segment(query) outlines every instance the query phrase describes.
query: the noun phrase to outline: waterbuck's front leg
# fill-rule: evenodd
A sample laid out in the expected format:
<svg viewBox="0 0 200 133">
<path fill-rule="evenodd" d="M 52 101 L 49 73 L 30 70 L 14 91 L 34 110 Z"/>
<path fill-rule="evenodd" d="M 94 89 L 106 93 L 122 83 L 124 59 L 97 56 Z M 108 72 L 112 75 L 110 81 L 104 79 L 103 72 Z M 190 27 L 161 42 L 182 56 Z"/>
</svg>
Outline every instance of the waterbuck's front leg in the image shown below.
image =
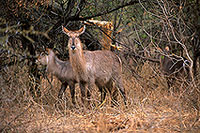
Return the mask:
<svg viewBox="0 0 200 133">
<path fill-rule="evenodd" d="M 75 84 L 71 83 L 72 84 L 69 84 L 71 96 L 72 102 L 74 106 L 75 104 Z"/>
<path fill-rule="evenodd" d="M 62 82 L 61 88 L 59 92 L 58 97 L 60 100 L 62 97 L 62 95 L 65 91 L 68 85 L 67 81 L 66 83 L 65 81 L 63 84 Z"/>
<path fill-rule="evenodd" d="M 85 92 L 86 86 L 86 82 L 79 82 L 79 86 L 81 91 L 81 99 L 84 106 L 84 104 L 86 99 L 85 98 Z"/>
</svg>

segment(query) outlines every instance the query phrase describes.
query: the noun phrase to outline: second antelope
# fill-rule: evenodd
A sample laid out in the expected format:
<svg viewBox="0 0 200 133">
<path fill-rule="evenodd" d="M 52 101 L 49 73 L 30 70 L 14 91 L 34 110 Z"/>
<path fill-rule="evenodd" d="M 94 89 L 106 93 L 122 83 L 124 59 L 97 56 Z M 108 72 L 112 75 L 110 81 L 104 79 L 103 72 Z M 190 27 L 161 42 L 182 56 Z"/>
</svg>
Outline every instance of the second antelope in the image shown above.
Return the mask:
<svg viewBox="0 0 200 133">
<path fill-rule="evenodd" d="M 112 102 L 116 102 L 117 98 L 117 93 L 120 92 L 123 98 L 125 104 L 126 104 L 126 100 L 125 91 L 123 84 L 122 77 L 122 64 L 121 60 L 117 55 L 110 51 L 106 50 L 89 51 L 83 50 L 83 47 L 81 42 L 79 38 L 80 35 L 84 33 L 85 29 L 85 26 L 80 29 L 76 31 L 70 31 L 68 30 L 64 27 L 62 27 L 63 32 L 69 36 L 68 46 L 69 50 L 70 62 L 72 66 L 74 72 L 80 85 L 83 103 L 84 101 L 86 84 L 88 84 L 87 98 L 90 98 L 90 91 L 94 88 L 95 84 L 99 89 L 101 93 L 101 103 L 105 98 L 106 93 L 102 94 L 104 92 L 106 92 L 106 87 L 110 93 L 113 86 L 112 87 L 113 83 L 114 82 L 116 86 L 113 94 L 112 95 Z"/>
<path fill-rule="evenodd" d="M 168 46 L 166 46 L 164 52 L 163 50 L 163 55 L 160 56 L 160 67 L 163 74 L 166 75 L 167 79 L 168 87 L 170 88 L 173 84 L 176 78 L 182 78 L 187 77 L 188 79 L 189 75 L 189 62 L 186 58 L 172 54 L 170 54 L 170 50 Z"/>
<path fill-rule="evenodd" d="M 73 72 L 71 65 L 69 61 L 63 61 L 58 59 L 55 54 L 51 49 L 47 49 L 48 53 L 48 55 L 44 56 L 39 56 L 38 61 L 40 63 L 43 65 L 47 65 L 47 71 L 55 76 L 62 82 L 61 89 L 60 89 L 58 97 L 61 98 L 63 93 L 64 93 L 68 85 L 69 85 L 71 94 L 72 102 L 74 105 L 75 103 L 75 83 L 77 83 L 76 79 Z"/>
</svg>

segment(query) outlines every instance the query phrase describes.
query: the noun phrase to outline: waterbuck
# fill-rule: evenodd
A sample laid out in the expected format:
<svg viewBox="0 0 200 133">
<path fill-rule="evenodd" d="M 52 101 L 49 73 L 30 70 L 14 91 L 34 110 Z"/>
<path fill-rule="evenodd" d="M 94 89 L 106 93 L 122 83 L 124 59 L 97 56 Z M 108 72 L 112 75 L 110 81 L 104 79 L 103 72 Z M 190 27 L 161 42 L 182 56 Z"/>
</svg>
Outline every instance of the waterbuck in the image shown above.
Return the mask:
<svg viewBox="0 0 200 133">
<path fill-rule="evenodd" d="M 89 51 L 83 50 L 83 47 L 81 42 L 79 38 L 80 35 L 84 33 L 85 29 L 85 26 L 80 29 L 76 31 L 70 31 L 68 30 L 64 27 L 62 27 L 63 32 L 69 36 L 68 44 L 70 61 L 71 65 L 79 83 L 81 90 L 82 97 L 82 101 L 84 102 L 85 96 L 85 92 L 86 84 L 88 85 L 87 96 L 88 100 L 90 97 L 90 91 L 94 88 L 95 84 L 99 89 L 101 93 L 102 99 L 104 99 L 106 94 L 106 88 L 105 90 L 106 87 L 110 93 L 113 87 L 113 83 L 115 83 L 116 89 L 115 89 L 113 94 L 112 95 L 112 102 L 117 100 L 116 95 L 118 91 L 118 89 L 123 98 L 125 104 L 126 104 L 126 100 L 125 91 L 123 84 L 122 77 L 122 64 L 121 60 L 117 55 L 110 51 L 106 50 Z"/>
<path fill-rule="evenodd" d="M 168 46 L 166 46 L 163 52 L 163 55 L 160 56 L 160 64 L 161 72 L 166 76 L 167 80 L 168 87 L 170 88 L 173 84 L 175 80 L 175 79 L 179 79 L 187 77 L 188 79 L 189 77 L 189 61 L 185 58 L 174 54 L 170 54 L 170 51 Z"/>
<path fill-rule="evenodd" d="M 43 65 L 47 65 L 47 72 L 51 73 L 52 74 L 58 78 L 62 83 L 61 88 L 59 92 L 58 97 L 61 98 L 63 93 L 64 93 L 68 85 L 69 85 L 70 89 L 71 96 L 72 100 L 72 103 L 75 104 L 75 83 L 77 83 L 75 76 L 73 72 L 72 67 L 69 61 L 63 61 L 57 58 L 55 54 L 52 50 L 47 48 L 48 54 L 48 55 L 43 56 L 39 56 L 37 61 Z"/>
</svg>

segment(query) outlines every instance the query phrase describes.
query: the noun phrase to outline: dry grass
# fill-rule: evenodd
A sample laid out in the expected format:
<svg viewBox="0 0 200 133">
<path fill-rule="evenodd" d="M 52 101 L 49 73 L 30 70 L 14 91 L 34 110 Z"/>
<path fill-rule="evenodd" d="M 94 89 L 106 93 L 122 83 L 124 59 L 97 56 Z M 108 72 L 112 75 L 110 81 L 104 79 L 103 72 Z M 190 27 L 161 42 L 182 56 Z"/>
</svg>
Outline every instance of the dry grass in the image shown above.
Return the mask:
<svg viewBox="0 0 200 133">
<path fill-rule="evenodd" d="M 196 132 L 200 131 L 200 121 L 195 121 L 197 117 L 194 103 L 189 98 L 190 94 L 185 89 L 191 89 L 182 87 L 181 91 L 173 92 L 174 91 L 168 92 L 165 78 L 159 75 L 157 70 L 149 63 L 145 63 L 140 69 L 140 75 L 142 78 L 137 80 L 133 77 L 128 72 L 124 72 L 124 80 L 128 102 L 127 108 L 124 105 L 120 96 L 119 98 L 120 106 L 118 107 L 111 107 L 110 98 L 108 94 L 106 101 L 101 107 L 98 107 L 100 98 L 98 91 L 93 90 L 92 100 L 90 109 L 82 107 L 80 97 L 80 91 L 77 85 L 76 90 L 76 99 L 77 103 L 76 107 L 72 106 L 69 89 L 67 89 L 63 99 L 57 99 L 58 92 L 60 87 L 60 82 L 56 79 L 49 76 L 50 84 L 46 79 L 42 79 L 41 86 L 40 86 L 42 93 L 41 97 L 36 102 L 29 93 L 29 82 L 35 80 L 30 80 L 28 76 L 26 67 L 20 68 L 16 66 L 8 69 L 3 72 L 0 81 L 1 85 L 0 92 L 1 96 L 0 103 L 0 130 L 3 132 L 76 132 L 151 132 Z"/>
</svg>

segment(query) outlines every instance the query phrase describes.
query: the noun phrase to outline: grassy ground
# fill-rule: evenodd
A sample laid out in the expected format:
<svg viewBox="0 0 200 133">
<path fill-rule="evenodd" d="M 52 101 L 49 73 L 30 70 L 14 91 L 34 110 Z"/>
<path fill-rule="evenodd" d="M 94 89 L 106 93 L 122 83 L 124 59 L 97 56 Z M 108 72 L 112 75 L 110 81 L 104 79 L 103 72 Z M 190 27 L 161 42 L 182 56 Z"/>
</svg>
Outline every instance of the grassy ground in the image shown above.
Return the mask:
<svg viewBox="0 0 200 133">
<path fill-rule="evenodd" d="M 20 68 L 20 69 L 16 66 L 5 70 L 0 77 L 1 90 L 0 105 L 0 131 L 5 132 L 83 132 L 160 132 L 200 132 L 200 121 L 196 120 L 198 117 L 195 107 L 199 102 L 195 94 L 192 94 L 192 87 L 187 87 L 182 83 L 178 83 L 173 87 L 180 89 L 167 89 L 166 79 L 160 75 L 158 70 L 149 63 L 146 63 L 136 70 L 141 77 L 137 79 L 134 78 L 128 70 L 124 71 L 124 81 L 128 103 L 129 104 L 125 107 L 120 96 L 118 99 L 120 107 L 111 107 L 110 96 L 107 95 L 105 103 L 101 106 L 99 106 L 100 94 L 97 89 L 93 90 L 91 104 L 89 109 L 82 106 L 79 89 L 76 85 L 76 101 L 77 103 L 75 107 L 71 104 L 69 89 L 67 89 L 62 99 L 57 99 L 58 92 L 61 84 L 57 79 L 50 76 L 48 76 L 49 82 L 45 79 L 41 77 L 41 98 L 33 99 L 29 92 L 30 87 L 28 82 L 35 81 L 28 76 L 26 67 Z"/>
</svg>

